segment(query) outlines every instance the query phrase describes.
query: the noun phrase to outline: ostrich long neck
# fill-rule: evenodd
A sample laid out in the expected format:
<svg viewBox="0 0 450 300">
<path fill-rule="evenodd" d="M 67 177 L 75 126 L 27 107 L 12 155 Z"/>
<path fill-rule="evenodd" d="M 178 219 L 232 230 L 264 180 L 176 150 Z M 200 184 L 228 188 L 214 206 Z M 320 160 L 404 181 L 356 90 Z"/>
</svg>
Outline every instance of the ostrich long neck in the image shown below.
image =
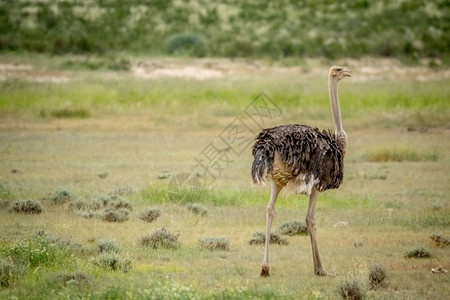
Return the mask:
<svg viewBox="0 0 450 300">
<path fill-rule="evenodd" d="M 346 134 L 344 130 L 343 129 L 340 110 L 337 88 L 338 87 L 338 83 L 337 81 L 332 79 L 331 75 L 330 73 L 329 82 L 329 94 L 332 111 L 333 119 L 335 127 L 335 132 L 338 137 L 346 139 Z"/>
</svg>

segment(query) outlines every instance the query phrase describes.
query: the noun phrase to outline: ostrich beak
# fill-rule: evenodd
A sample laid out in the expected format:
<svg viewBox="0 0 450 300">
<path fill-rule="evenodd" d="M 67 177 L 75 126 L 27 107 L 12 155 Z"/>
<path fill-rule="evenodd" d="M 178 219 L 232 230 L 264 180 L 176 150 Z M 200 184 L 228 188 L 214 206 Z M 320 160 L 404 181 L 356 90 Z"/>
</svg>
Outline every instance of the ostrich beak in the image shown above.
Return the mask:
<svg viewBox="0 0 450 300">
<path fill-rule="evenodd" d="M 346 69 L 345 68 L 342 72 L 345 78 L 346 77 L 350 77 L 352 76 L 348 73 L 351 73 L 351 71 Z"/>
</svg>

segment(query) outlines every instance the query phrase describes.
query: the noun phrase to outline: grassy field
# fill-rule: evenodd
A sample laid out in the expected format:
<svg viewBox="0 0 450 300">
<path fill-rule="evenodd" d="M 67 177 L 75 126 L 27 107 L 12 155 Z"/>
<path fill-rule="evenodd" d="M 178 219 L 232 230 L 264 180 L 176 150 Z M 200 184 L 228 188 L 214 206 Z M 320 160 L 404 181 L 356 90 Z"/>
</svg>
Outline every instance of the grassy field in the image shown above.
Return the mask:
<svg viewBox="0 0 450 300">
<path fill-rule="evenodd" d="M 250 126 L 243 138 L 252 138 L 261 127 L 244 112 L 264 93 L 276 114 L 264 119 L 264 127 L 289 123 L 302 123 L 324 128 L 332 128 L 326 80 L 328 65 L 319 60 L 304 61 L 300 66 L 287 67 L 267 61 L 127 57 L 131 64 L 128 71 L 113 71 L 107 64 L 116 59 L 79 56 L 1 55 L 0 64 L 0 263 L 11 267 L 9 286 L 0 287 L 0 299 L 64 299 L 71 298 L 106 299 L 188 299 L 193 298 L 334 299 L 344 282 L 355 280 L 369 299 L 441 299 L 450 293 L 448 274 L 433 274 L 431 268 L 450 268 L 449 247 L 439 247 L 429 238 L 433 233 L 449 237 L 450 147 L 450 78 L 449 71 L 418 67 L 405 67 L 393 60 L 338 60 L 352 70 L 352 77 L 341 83 L 339 92 L 344 126 L 349 138 L 344 183 L 338 190 L 325 192 L 319 198 L 317 218 L 318 243 L 325 269 L 337 276 L 324 278 L 314 276 L 310 242 L 307 236 L 288 237 L 289 245 L 271 245 L 271 278 L 259 278 L 264 246 L 248 244 L 254 232 L 264 230 L 269 187 L 253 187 L 250 177 L 251 154 L 248 146 L 237 152 L 223 141 L 224 133 L 237 120 Z M 200 183 L 209 179 L 195 163 L 210 145 L 216 145 L 227 158 L 227 163 L 207 188 L 195 192 L 184 190 L 173 197 L 171 182 L 181 173 L 198 173 Z M 125 222 L 108 222 L 96 217 L 84 218 L 70 204 L 88 203 L 108 194 L 133 206 Z M 274 229 L 285 222 L 305 219 L 307 197 L 283 194 L 278 201 Z M 177 235 L 180 246 L 175 249 L 149 249 L 139 244 L 137 240 L 162 227 Z M 116 256 L 115 271 L 101 267 L 98 245 L 104 239 L 112 239 L 122 249 Z M 39 200 L 43 207 L 42 213 L 33 215 L 10 213 L 8 209 L 14 200 Z M 228 251 L 211 251 L 199 247 L 199 238 L 227 237 L 231 243 Z M 385 286 L 371 290 L 368 277 L 370 265 L 383 264 L 387 274 Z M 406 258 L 407 251 L 416 246 L 426 247 L 432 256 L 426 258 Z M 138 217 L 148 207 L 160 210 L 161 216 L 150 224 Z M 201 204 L 208 211 L 204 216 L 192 214 L 185 205 L 193 202 Z M 68 202 L 54 205 L 63 190 L 69 193 Z M 348 227 L 334 227 L 338 222 L 348 222 Z M 91 63 L 99 67 L 90 71 Z"/>
</svg>

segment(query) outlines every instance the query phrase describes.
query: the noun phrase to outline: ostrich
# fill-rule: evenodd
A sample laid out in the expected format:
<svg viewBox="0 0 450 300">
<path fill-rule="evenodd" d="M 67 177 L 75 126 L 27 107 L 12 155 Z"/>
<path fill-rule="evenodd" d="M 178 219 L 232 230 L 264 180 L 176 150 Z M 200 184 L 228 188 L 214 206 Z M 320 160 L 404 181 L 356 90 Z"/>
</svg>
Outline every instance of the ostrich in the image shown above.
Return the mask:
<svg viewBox="0 0 450 300">
<path fill-rule="evenodd" d="M 328 80 L 330 101 L 335 129 L 335 133 L 323 131 L 304 125 L 297 124 L 285 125 L 264 129 L 256 138 L 252 150 L 254 160 L 252 166 L 252 178 L 255 184 L 261 184 L 266 180 L 271 181 L 271 196 L 266 211 L 266 235 L 264 256 L 262 267 L 261 276 L 269 276 L 269 263 L 268 256 L 271 227 L 275 212 L 275 205 L 278 194 L 285 187 L 294 191 L 299 194 L 309 195 L 309 203 L 306 218 L 306 223 L 310 234 L 315 274 L 321 276 L 332 275 L 323 270 L 316 241 L 315 224 L 315 217 L 316 205 L 319 193 L 329 189 L 337 189 L 343 181 L 343 163 L 347 138 L 342 126 L 340 110 L 337 91 L 338 83 L 346 77 L 350 77 L 349 70 L 336 66 L 330 68 Z"/>
</svg>

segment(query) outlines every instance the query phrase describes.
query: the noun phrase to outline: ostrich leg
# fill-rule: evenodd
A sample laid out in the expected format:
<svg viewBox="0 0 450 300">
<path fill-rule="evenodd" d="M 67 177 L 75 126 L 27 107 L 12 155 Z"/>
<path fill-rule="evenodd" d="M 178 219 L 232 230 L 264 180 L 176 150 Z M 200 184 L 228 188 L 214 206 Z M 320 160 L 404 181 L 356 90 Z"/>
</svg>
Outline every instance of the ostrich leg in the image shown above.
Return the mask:
<svg viewBox="0 0 450 300">
<path fill-rule="evenodd" d="M 310 234 L 312 249 L 313 260 L 314 264 L 314 271 L 316 275 L 323 276 L 333 275 L 323 270 L 323 269 L 319 253 L 316 239 L 315 226 L 315 219 L 316 205 L 319 194 L 320 193 L 316 190 L 314 188 L 311 194 L 306 218 L 306 223 Z"/>
<path fill-rule="evenodd" d="M 264 259 L 262 265 L 261 276 L 265 277 L 269 276 L 269 265 L 268 256 L 270 239 L 271 227 L 273 219 L 275 215 L 275 205 L 277 197 L 282 188 L 283 187 L 278 185 L 274 182 L 272 182 L 271 191 L 271 197 L 266 210 L 266 233 L 265 246 Z"/>
</svg>

